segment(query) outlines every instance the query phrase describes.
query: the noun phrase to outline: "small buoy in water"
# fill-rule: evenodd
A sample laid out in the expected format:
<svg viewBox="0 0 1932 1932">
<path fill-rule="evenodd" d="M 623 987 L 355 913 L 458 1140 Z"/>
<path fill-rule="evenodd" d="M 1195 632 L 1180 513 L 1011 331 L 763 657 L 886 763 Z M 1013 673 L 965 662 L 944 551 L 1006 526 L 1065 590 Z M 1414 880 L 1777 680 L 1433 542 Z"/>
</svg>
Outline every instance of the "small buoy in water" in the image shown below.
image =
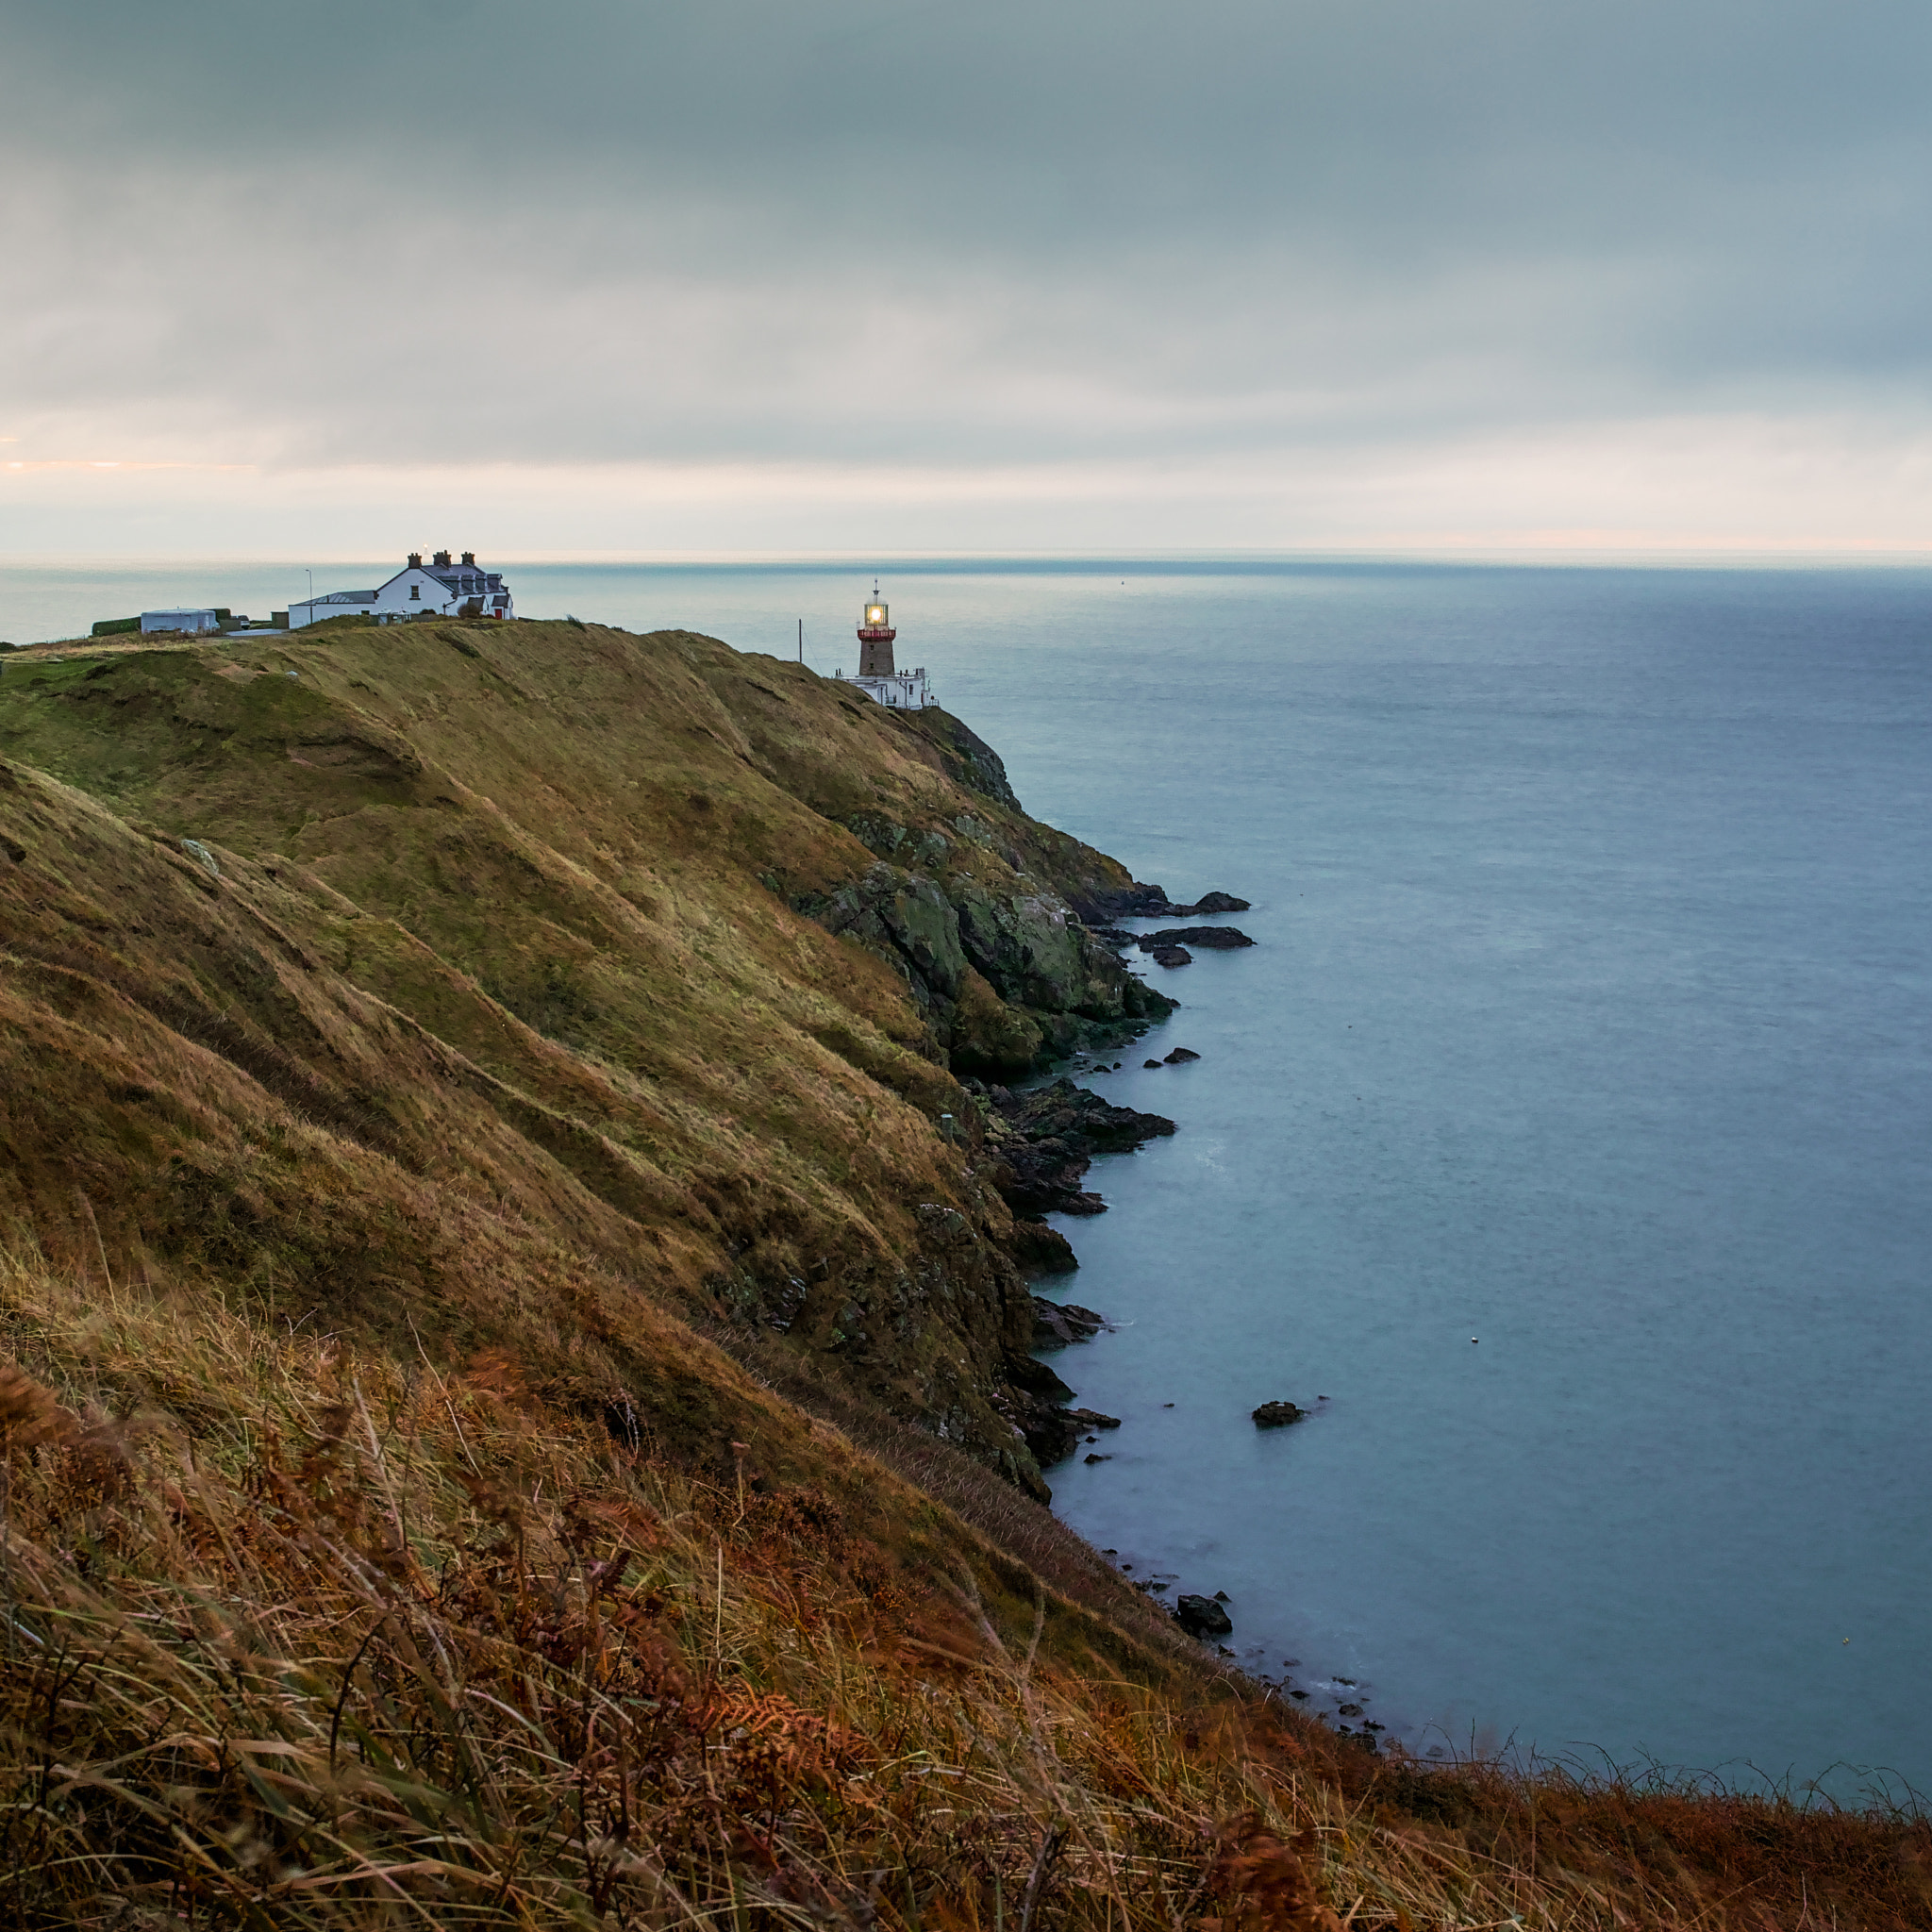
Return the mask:
<svg viewBox="0 0 1932 1932">
<path fill-rule="evenodd" d="M 1479 1339 L 1472 1337 L 1472 1345 L 1479 1345 Z"/>
</svg>

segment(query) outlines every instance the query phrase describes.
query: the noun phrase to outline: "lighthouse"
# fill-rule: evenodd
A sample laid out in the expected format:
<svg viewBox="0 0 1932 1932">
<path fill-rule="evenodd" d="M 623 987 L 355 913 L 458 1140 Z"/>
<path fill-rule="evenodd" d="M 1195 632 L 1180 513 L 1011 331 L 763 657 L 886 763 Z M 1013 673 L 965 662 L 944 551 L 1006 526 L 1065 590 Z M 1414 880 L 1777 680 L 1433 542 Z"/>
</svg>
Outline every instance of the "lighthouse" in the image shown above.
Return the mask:
<svg viewBox="0 0 1932 1932">
<path fill-rule="evenodd" d="M 895 669 L 893 647 L 896 632 L 891 623 L 889 606 L 880 599 L 875 579 L 873 598 L 864 605 L 857 634 L 859 644 L 859 665 L 857 675 L 848 678 L 842 670 L 836 675 L 872 700 L 893 708 L 923 708 L 938 702 L 929 690 L 924 667 L 901 673 Z"/>
<path fill-rule="evenodd" d="M 892 678 L 895 675 L 892 647 L 897 633 L 889 622 L 889 608 L 884 602 L 873 601 L 865 607 L 861 623 L 857 634 L 860 643 L 859 677 Z"/>
</svg>

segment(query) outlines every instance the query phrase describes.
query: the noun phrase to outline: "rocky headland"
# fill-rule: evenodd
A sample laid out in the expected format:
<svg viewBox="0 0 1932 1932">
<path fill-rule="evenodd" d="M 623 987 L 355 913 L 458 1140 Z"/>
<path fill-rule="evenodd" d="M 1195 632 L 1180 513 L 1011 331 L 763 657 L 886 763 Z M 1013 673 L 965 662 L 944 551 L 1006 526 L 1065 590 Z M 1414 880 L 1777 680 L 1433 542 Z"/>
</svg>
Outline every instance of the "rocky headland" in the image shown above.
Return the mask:
<svg viewBox="0 0 1932 1932">
<path fill-rule="evenodd" d="M 38 1925 L 764 1925 L 1301 1926 L 1444 1924 L 1924 1925 L 1925 1831 L 1913 1822 L 1381 1761 L 1225 1666 L 1043 1508 L 1042 1464 L 1124 1440 L 1041 1356 L 1096 1336 L 1105 1311 L 1045 1301 L 1031 1284 L 1075 1259 L 1041 1215 L 1097 1211 L 1090 1164 L 1174 1130 L 1051 1076 L 1064 1056 L 1123 1048 L 1174 1007 L 1124 966 L 1124 921 L 1168 920 L 1152 947 L 1241 946 L 1225 892 L 1185 905 L 1024 812 L 995 753 L 956 718 L 884 710 L 807 669 L 695 635 L 561 623 L 365 625 L 349 616 L 301 633 L 165 644 L 102 640 L 9 653 L 0 690 L 0 1489 L 9 1639 L 0 1649 L 0 1787 L 8 1920 Z M 1230 1610 L 1200 1597 L 1185 1608 L 1210 1641 Z"/>
<path fill-rule="evenodd" d="M 1100 1207 L 1079 1185 L 1090 1158 L 1173 1128 L 1061 1085 L 1035 1094 L 1010 1089 L 1074 1050 L 1125 1043 L 1174 1008 L 1089 931 L 1080 907 L 1168 902 L 1106 856 L 1026 816 L 993 749 L 946 712 L 891 713 L 805 670 L 678 632 L 644 638 L 585 625 L 340 625 L 283 641 L 16 655 L 0 699 L 6 933 L 34 1002 L 8 1089 L 15 1158 L 0 1176 L 0 1202 L 47 1246 L 131 1244 L 341 1333 L 448 1335 L 471 1350 L 508 1344 L 519 1323 L 469 1291 L 414 1305 L 418 1241 L 379 1208 L 399 1170 L 450 1206 L 474 1195 L 720 1333 L 779 1347 L 1044 1496 L 1039 1456 L 1059 1454 L 1057 1380 L 1036 1361 L 1032 1275 L 1073 1266 L 1071 1248 L 1040 1216 Z M 109 1072 L 117 1054 L 162 1066 L 165 1038 L 187 1040 L 242 1084 L 223 1128 L 168 1079 Z M 42 1051 L 92 984 L 118 989 L 140 1047 Z M 652 1369 L 609 1369 L 592 1412 L 643 1410 Z M 290 1110 L 339 1136 L 327 1159 L 263 1125 Z M 387 1161 L 345 1194 L 322 1170 Z M 582 1377 L 582 1350 L 563 1343 L 557 1373 Z"/>
</svg>

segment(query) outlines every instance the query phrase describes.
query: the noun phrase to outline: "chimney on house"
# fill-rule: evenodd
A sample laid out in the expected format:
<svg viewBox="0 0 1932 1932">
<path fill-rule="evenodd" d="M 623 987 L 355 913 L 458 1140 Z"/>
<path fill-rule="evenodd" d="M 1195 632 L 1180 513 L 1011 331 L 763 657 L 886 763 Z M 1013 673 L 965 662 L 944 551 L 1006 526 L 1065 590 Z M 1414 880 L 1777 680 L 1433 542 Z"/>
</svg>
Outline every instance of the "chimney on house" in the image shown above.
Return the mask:
<svg viewBox="0 0 1932 1932">
<path fill-rule="evenodd" d="M 449 568 L 451 564 L 451 554 L 446 550 L 440 550 L 434 554 L 434 566 L 438 568 Z"/>
<path fill-rule="evenodd" d="M 408 564 L 409 568 L 421 569 L 423 564 L 422 553 L 416 553 L 412 552 L 408 555 Z"/>
<path fill-rule="evenodd" d="M 464 566 L 474 568 L 476 563 L 475 552 L 466 551 L 461 554 L 461 562 Z"/>
</svg>

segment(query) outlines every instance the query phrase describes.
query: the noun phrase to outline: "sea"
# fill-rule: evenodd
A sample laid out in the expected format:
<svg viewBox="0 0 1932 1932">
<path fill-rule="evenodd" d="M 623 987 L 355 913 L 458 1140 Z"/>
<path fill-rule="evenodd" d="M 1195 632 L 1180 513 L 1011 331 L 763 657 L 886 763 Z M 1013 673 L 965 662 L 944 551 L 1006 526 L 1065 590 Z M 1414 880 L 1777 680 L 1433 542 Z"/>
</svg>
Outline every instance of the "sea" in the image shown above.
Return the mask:
<svg viewBox="0 0 1932 1932">
<path fill-rule="evenodd" d="M 1050 1473 L 1058 1512 L 1159 1595 L 1226 1593 L 1236 1658 L 1327 1720 L 1428 1757 L 1488 1755 L 1903 1805 L 1932 1788 L 1932 571 L 1918 568 L 1546 567 L 1304 558 L 508 565 L 521 611 L 713 633 L 741 649 L 851 670 L 858 608 L 878 574 L 906 663 L 925 666 L 941 700 L 998 749 L 1028 810 L 1112 853 L 1177 901 L 1229 891 L 1255 945 L 1146 973 L 1183 1005 L 1149 1040 L 1075 1071 L 1108 1098 L 1174 1118 L 1177 1134 L 1094 1166 L 1107 1214 L 1062 1223 L 1082 1266 L 1046 1290 L 1101 1311 L 1108 1329 L 1054 1359 L 1081 1400 L 1123 1424 Z M 298 567 L 208 563 L 0 568 L 0 635 L 25 641 L 163 602 L 281 608 L 307 587 Z M 1249 1412 L 1282 1397 L 1311 1414 L 1264 1433 Z M 375 563 L 317 573 L 318 591 L 377 580 Z M 1147 1069 L 1175 1045 L 1201 1058 Z"/>
</svg>

